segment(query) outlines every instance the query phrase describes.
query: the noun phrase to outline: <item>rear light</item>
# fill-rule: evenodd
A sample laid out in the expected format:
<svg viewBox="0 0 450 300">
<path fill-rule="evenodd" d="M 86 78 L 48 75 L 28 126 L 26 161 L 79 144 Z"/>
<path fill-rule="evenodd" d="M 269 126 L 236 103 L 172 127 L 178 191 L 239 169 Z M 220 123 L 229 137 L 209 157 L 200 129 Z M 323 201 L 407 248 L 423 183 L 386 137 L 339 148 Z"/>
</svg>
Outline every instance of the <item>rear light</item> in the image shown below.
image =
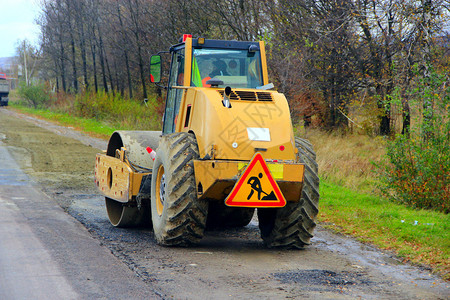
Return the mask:
<svg viewBox="0 0 450 300">
<path fill-rule="evenodd" d="M 285 149 L 285 146 L 283 145 L 282 145 L 278 148 L 282 151 L 286 150 Z"/>
</svg>

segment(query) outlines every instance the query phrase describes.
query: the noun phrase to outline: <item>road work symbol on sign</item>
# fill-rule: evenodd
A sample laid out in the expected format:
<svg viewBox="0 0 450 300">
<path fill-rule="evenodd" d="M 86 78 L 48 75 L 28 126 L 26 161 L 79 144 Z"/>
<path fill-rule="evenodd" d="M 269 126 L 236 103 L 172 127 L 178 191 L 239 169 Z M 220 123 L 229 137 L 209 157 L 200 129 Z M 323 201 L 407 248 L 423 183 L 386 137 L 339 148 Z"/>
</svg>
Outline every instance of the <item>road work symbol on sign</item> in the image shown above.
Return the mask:
<svg viewBox="0 0 450 300">
<path fill-rule="evenodd" d="M 273 191 L 269 194 L 263 191 L 261 185 L 260 178 L 263 178 L 263 174 L 259 172 L 258 177 L 252 176 L 246 183 L 250 185 L 252 189 L 250 192 L 249 197 L 248 195 L 247 200 L 250 200 L 255 191 L 257 192 L 257 196 L 258 200 L 277 200 L 277 199 Z M 267 195 L 262 198 L 261 197 L 261 193 Z"/>
<path fill-rule="evenodd" d="M 285 207 L 286 201 L 277 184 L 270 172 L 268 167 L 260 153 L 256 153 L 246 168 L 242 175 L 233 188 L 231 192 L 225 201 L 225 204 L 229 206 L 244 207 Z"/>
</svg>

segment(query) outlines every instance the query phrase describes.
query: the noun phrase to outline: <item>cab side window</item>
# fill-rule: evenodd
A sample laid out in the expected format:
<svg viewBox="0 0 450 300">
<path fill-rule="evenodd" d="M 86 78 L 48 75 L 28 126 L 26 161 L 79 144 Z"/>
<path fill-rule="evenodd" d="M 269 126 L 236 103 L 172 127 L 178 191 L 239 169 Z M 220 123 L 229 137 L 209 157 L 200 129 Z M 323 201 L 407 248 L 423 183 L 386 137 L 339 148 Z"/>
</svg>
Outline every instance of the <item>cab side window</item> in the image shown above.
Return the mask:
<svg viewBox="0 0 450 300">
<path fill-rule="evenodd" d="M 170 70 L 168 91 L 165 111 L 164 118 L 163 130 L 163 134 L 173 133 L 175 130 L 175 125 L 182 96 L 184 90 L 180 89 L 172 88 L 175 86 L 182 86 L 184 77 L 184 49 L 180 49 L 172 54 L 172 62 Z"/>
</svg>

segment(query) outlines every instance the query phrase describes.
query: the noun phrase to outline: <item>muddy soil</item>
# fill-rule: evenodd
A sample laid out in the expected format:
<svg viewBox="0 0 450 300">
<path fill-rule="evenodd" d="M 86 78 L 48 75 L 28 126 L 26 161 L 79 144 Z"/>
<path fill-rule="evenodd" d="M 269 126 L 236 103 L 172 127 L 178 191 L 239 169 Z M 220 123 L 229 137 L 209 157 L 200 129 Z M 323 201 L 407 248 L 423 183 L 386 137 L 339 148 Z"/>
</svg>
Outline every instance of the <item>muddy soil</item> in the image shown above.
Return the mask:
<svg viewBox="0 0 450 300">
<path fill-rule="evenodd" d="M 31 176 L 46 194 L 50 196 L 71 215 L 82 223 L 89 231 L 96 238 L 164 299 L 282 299 L 286 298 L 343 299 L 448 299 L 450 295 L 448 283 L 431 274 L 428 270 L 404 264 L 390 253 L 381 251 L 369 245 L 365 245 L 343 236 L 334 234 L 318 226 L 311 246 L 299 251 L 270 250 L 264 247 L 260 237 L 256 218 L 246 227 L 239 229 L 206 232 L 205 237 L 198 246 L 189 248 L 167 248 L 156 245 L 151 230 L 147 228 L 133 229 L 119 229 L 111 226 L 107 218 L 103 198 L 97 191 L 93 182 L 93 169 L 95 154 L 106 147 L 106 141 L 96 140 L 72 130 L 16 113 L 2 108 L 0 112 L 0 138 L 25 172 Z"/>
</svg>

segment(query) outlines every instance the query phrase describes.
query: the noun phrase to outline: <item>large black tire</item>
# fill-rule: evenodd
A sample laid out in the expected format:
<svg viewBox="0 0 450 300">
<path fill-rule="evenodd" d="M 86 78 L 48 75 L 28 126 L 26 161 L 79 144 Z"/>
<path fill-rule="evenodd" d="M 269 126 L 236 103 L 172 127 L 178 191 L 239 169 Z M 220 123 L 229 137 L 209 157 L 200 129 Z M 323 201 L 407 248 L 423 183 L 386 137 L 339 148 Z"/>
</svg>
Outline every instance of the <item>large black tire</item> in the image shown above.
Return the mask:
<svg viewBox="0 0 450 300">
<path fill-rule="evenodd" d="M 285 207 L 274 209 L 267 208 L 263 209 L 258 209 L 258 217 L 261 236 L 267 246 L 271 248 L 275 247 L 294 248 L 300 249 L 309 244 L 312 237 L 313 231 L 316 226 L 315 220 L 318 213 L 319 191 L 319 187 L 318 166 L 315 160 L 316 156 L 311 144 L 307 140 L 296 138 L 296 146 L 298 150 L 297 162 L 305 164 L 305 171 L 303 187 L 301 197 L 298 202 L 288 202 Z"/>
<path fill-rule="evenodd" d="M 156 157 L 153 168 L 151 190 L 151 208 L 154 233 L 158 244 L 166 246 L 185 246 L 197 243 L 202 238 L 206 223 L 208 207 L 207 201 L 197 199 L 193 161 L 199 158 L 199 153 L 197 143 L 193 135 L 186 133 L 175 133 L 162 137 L 158 148 L 156 151 Z"/>
<path fill-rule="evenodd" d="M 255 208 L 246 208 L 230 207 L 226 206 L 223 202 L 211 201 L 210 200 L 209 205 L 207 223 L 207 229 L 217 229 L 239 227 L 243 227 L 249 224 L 254 214 Z"/>
</svg>

